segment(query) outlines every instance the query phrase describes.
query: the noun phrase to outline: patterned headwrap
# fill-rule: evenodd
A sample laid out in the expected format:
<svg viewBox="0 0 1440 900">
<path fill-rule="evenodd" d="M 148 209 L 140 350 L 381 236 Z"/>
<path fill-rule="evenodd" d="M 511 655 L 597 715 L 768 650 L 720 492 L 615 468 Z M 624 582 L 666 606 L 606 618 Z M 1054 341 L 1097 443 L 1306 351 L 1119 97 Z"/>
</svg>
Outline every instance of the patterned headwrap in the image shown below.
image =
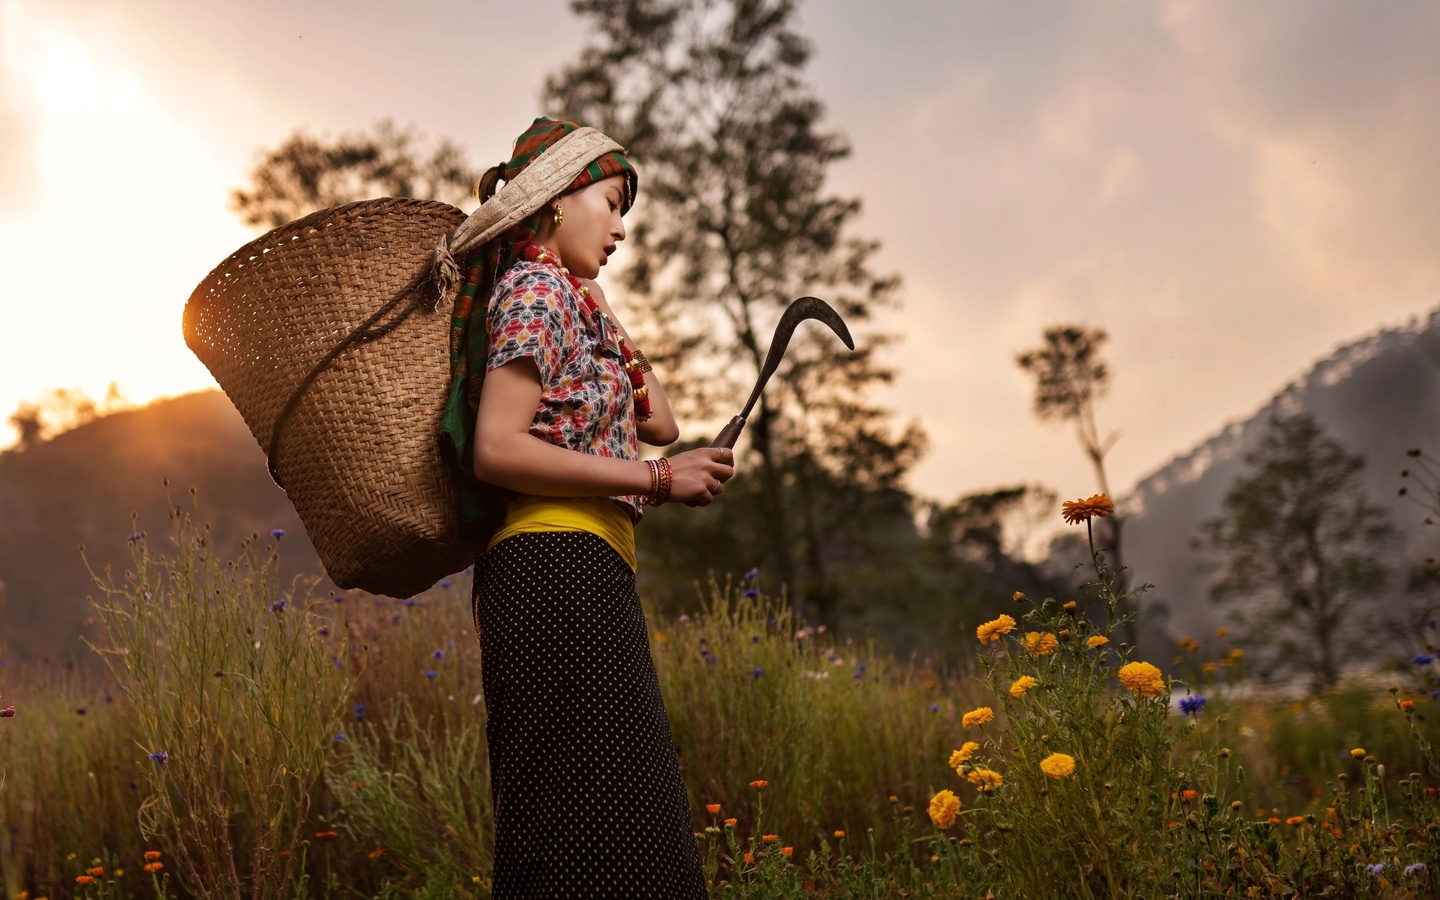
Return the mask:
<svg viewBox="0 0 1440 900">
<path fill-rule="evenodd" d="M 468 276 L 454 306 L 450 334 L 451 381 L 440 441 L 442 455 L 459 471 L 462 483 L 462 538 L 483 541 L 503 521 L 504 507 L 496 488 L 477 481 L 473 474 L 473 435 L 488 354 L 488 332 L 485 323 L 489 295 L 502 274 L 517 261 L 517 249 L 540 233 L 542 211 L 538 211 L 502 236 L 482 246 L 467 262 Z M 512 158 L 487 171 L 476 184 L 476 197 L 483 203 L 494 194 L 500 181 L 510 181 L 559 140 L 579 127 L 575 123 L 539 117 L 517 138 Z M 610 151 L 590 162 L 561 195 L 616 175 L 625 175 L 626 186 L 621 215 L 631 208 L 639 185 L 635 167 L 618 151 Z"/>
</svg>

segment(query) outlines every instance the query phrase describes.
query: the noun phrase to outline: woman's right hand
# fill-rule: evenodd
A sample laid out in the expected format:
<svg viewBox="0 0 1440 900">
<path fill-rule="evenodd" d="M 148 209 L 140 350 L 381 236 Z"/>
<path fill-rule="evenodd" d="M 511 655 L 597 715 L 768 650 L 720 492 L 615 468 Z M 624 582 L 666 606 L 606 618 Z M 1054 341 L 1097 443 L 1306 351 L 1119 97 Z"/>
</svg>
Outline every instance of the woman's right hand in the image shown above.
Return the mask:
<svg viewBox="0 0 1440 900">
<path fill-rule="evenodd" d="M 692 506 L 705 506 L 712 502 L 714 498 L 723 492 L 724 484 L 734 475 L 734 459 L 733 450 L 726 448 L 710 448 L 706 447 L 683 452 L 668 458 L 672 474 L 669 501 L 684 502 Z"/>
</svg>

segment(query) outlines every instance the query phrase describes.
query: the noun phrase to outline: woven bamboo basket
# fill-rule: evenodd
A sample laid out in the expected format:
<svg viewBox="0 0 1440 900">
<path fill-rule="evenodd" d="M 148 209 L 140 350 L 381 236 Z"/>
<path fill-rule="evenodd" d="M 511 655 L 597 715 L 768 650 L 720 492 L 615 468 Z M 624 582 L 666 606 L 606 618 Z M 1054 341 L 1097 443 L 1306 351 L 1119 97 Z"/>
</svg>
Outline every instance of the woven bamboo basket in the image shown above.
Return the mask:
<svg viewBox="0 0 1440 900">
<path fill-rule="evenodd" d="M 437 443 L 449 380 L 448 307 L 438 303 L 428 272 L 438 242 L 467 218 L 461 210 L 440 202 L 386 198 L 322 210 L 274 230 L 241 248 L 214 269 L 189 297 L 184 316 L 185 339 L 235 405 L 269 459 L 270 472 L 291 499 L 328 574 L 337 585 L 405 598 L 472 563 L 476 549 L 458 541 L 459 484 L 440 456 Z M 354 341 L 316 370 L 344 339 L 389 304 L 390 308 L 370 326 L 371 339 Z"/>
</svg>

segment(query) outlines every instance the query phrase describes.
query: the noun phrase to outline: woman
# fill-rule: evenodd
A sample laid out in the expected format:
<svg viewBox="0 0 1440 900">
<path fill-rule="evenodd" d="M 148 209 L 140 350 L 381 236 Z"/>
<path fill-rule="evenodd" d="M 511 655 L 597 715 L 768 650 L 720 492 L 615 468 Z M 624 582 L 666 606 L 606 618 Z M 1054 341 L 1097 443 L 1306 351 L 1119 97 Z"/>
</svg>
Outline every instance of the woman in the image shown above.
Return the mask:
<svg viewBox="0 0 1440 900">
<path fill-rule="evenodd" d="M 634 527 L 645 505 L 674 501 L 706 506 L 734 473 L 730 450 L 697 449 L 660 461 L 641 461 L 637 441 L 666 446 L 679 435 L 662 387 L 613 314 L 594 279 L 626 235 L 622 217 L 635 198 L 634 167 L 617 151 L 595 160 L 562 194 L 475 259 L 468 290 L 489 298 L 484 325 L 484 377 L 474 404 L 473 467 L 475 478 L 513 492 L 504 521 L 475 567 L 474 605 L 480 638 L 496 834 L 493 889 L 495 898 L 705 898 L 706 891 L 687 798 L 635 590 Z M 478 187 L 482 201 L 576 126 L 541 118 L 517 140 L 514 159 L 488 172 Z"/>
</svg>

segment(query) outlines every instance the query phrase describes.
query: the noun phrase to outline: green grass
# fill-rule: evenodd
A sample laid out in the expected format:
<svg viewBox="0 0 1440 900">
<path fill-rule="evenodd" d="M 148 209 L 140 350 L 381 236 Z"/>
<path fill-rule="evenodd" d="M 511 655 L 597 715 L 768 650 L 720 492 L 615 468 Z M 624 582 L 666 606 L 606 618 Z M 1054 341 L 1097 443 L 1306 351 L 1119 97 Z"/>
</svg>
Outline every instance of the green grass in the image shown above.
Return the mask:
<svg viewBox="0 0 1440 900">
<path fill-rule="evenodd" d="M 744 579 L 708 581 L 687 616 L 650 619 L 653 650 L 694 808 L 697 839 L 716 898 L 833 897 L 1074 896 L 1431 896 L 1440 814 L 1431 774 L 1434 708 L 1418 676 L 1396 673 L 1397 693 L 1358 683 L 1303 702 L 1242 696 L 1243 658 L 1222 642 L 1188 650 L 1193 689 L 1209 698 L 1201 716 L 1171 712 L 1168 683 L 1157 697 L 1129 692 L 1114 677 L 1129 656 L 1118 640 L 1092 648 L 1086 638 L 1111 635 L 1119 605 L 1097 555 L 1097 578 L 1080 608 L 1027 597 L 994 612 L 1016 617 L 1013 632 L 955 648 L 955 665 L 892 657 L 872 646 L 822 633 L 797 621 L 781 597 L 748 596 Z M 317 596 L 309 584 L 277 582 L 279 540 L 256 537 L 232 553 L 212 546 L 206 529 L 177 514 L 169 534 L 134 539 L 130 571 L 97 574 L 95 650 L 108 662 L 108 677 L 88 680 L 62 667 L 12 665 L 0 670 L 0 699 L 19 713 L 0 722 L 0 879 L 8 897 L 488 897 L 492 834 L 478 643 L 471 622 L 466 575 L 409 602 L 355 593 Z M 961 802 L 954 822 L 926 810 L 943 790 Z M 1074 772 L 1047 776 L 1039 763 L 1055 752 L 1074 758 Z M 987 705 L 995 720 L 965 728 L 963 714 Z M 997 773 L 1003 785 L 981 792 L 977 767 Z M 964 741 L 978 744 L 968 761 L 949 764 Z M 145 872 L 145 851 L 160 852 L 161 869 Z M 1017 696 L 1009 688 L 1024 675 L 1036 684 Z M 1026 647 L 1027 631 L 1056 638 Z M 1204 660 L 1232 659 L 1207 673 Z"/>
</svg>

